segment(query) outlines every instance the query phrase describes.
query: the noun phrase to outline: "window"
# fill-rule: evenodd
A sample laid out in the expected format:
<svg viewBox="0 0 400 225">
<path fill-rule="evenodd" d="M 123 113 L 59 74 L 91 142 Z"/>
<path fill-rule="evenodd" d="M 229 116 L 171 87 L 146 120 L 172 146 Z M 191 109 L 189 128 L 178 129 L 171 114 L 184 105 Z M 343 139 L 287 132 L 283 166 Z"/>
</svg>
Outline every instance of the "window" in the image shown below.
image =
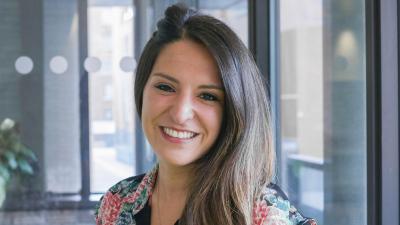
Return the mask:
<svg viewBox="0 0 400 225">
<path fill-rule="evenodd" d="M 117 182 L 135 174 L 134 157 L 135 143 L 134 136 L 134 121 L 133 76 L 135 61 L 133 57 L 133 47 L 134 9 L 132 2 L 107 4 L 93 0 L 88 3 L 88 53 L 90 57 L 94 57 L 99 65 L 89 74 L 90 148 L 90 189 L 91 193 L 101 193 Z"/>
<path fill-rule="evenodd" d="M 400 6 L 396 0 L 379 1 L 371 0 L 362 1 L 286 0 L 257 1 L 235 0 L 212 1 L 184 0 L 189 4 L 226 22 L 254 52 L 258 64 L 269 81 L 272 103 L 276 120 L 276 142 L 279 168 L 276 180 L 305 215 L 317 218 L 319 224 L 360 225 L 399 224 L 399 165 L 398 143 L 399 137 L 398 84 L 398 10 Z M 94 224 L 92 210 L 100 194 L 118 180 L 146 171 L 153 165 L 155 158 L 141 131 L 133 104 L 133 83 L 135 63 L 166 7 L 178 0 L 53 0 L 31 1 L 2 0 L 0 6 L 1 23 L 0 32 L 0 122 L 7 118 L 18 122 L 21 142 L 33 150 L 38 160 L 32 163 L 33 176 L 12 175 L 3 206 L 0 210 L 0 225 L 33 223 L 38 224 Z M 2 185 L 0 178 L 0 202 L 3 198 Z"/>
<path fill-rule="evenodd" d="M 198 7 L 201 12 L 215 17 L 219 19 L 228 25 L 241 39 L 248 47 L 248 0 L 225 0 L 223 1 L 198 1 Z"/>
<path fill-rule="evenodd" d="M 364 1 L 338 1 L 304 0 L 299 1 L 281 0 L 279 6 L 279 65 L 278 81 L 280 90 L 277 94 L 280 104 L 279 162 L 280 166 L 279 181 L 294 202 L 306 215 L 317 218 L 320 224 L 367 224 L 367 171 L 366 80 L 366 56 L 365 5 Z"/>
</svg>

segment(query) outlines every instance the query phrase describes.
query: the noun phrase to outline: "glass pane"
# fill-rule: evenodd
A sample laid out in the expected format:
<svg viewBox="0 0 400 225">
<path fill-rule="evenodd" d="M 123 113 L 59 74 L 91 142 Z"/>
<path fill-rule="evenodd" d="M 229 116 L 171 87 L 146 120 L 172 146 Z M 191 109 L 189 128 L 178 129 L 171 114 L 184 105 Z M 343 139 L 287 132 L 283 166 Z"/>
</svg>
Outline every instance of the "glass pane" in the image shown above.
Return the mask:
<svg viewBox="0 0 400 225">
<path fill-rule="evenodd" d="M 305 215 L 316 218 L 320 224 L 331 225 L 345 224 L 360 225 L 366 224 L 366 121 L 366 110 L 365 40 L 364 1 L 282 0 L 279 7 L 280 20 L 280 73 L 281 129 L 280 170 L 279 177 L 283 187 Z"/>
<path fill-rule="evenodd" d="M 0 7 L 1 17 L 5 19 L 0 28 L 1 53 L 0 68 L 0 123 L 7 118 L 11 119 L 18 124 L 19 141 L 31 149 L 37 157 L 37 162 L 27 159 L 33 170 L 33 176 L 22 176 L 14 170 L 9 170 L 11 174 L 7 198 L 17 204 L 18 198 L 25 194 L 29 195 L 33 193 L 39 196 L 47 192 L 68 194 L 79 193 L 81 187 L 79 127 L 79 86 L 78 37 L 76 16 L 77 12 L 77 3 L 73 1 L 44 1 L 39 4 L 28 3 L 15 1 L 2 1 Z M 4 160 L 4 149 L 18 151 L 16 147 L 6 146 L 3 141 L 0 145 L 0 158 Z M 4 169 L 9 166 L 1 161 L 0 166 Z M 41 19 L 32 21 L 32 17 Z M 5 178 L 3 172 L 1 177 Z"/>
<path fill-rule="evenodd" d="M 90 210 L 81 210 L 79 219 L 73 210 L 64 214 L 56 211 L 47 212 L 27 211 L 51 208 L 55 205 L 59 206 L 68 200 L 70 209 L 80 200 L 81 182 L 81 170 L 79 96 L 79 52 L 78 1 L 52 0 L 27 1 L 2 0 L 0 6 L 0 17 L 2 21 L 0 28 L 0 122 L 7 121 L 0 128 L 0 224 L 55 224 L 61 223 L 78 224 L 91 216 Z M 11 142 L 23 144 L 33 152 L 37 160 L 22 154 L 23 149 L 17 144 L 6 144 Z M 14 139 L 4 132 L 10 128 L 18 138 Z M 19 157 L 16 164 L 11 161 L 12 155 Z M 69 214 L 68 218 L 60 219 L 64 216 Z M 17 124 L 14 128 L 12 120 Z M 19 169 L 13 170 L 16 165 Z M 27 172 L 33 173 L 28 176 Z"/>
<path fill-rule="evenodd" d="M 246 46 L 248 46 L 248 0 L 225 0 L 219 1 L 205 0 L 198 2 L 200 11 L 205 14 L 213 16 L 219 19 L 225 23 L 233 29 L 238 36 L 239 36 Z"/>
<path fill-rule="evenodd" d="M 85 65 L 93 67 L 89 75 L 89 103 L 90 107 L 91 183 L 91 193 L 101 193 L 117 182 L 135 174 L 134 159 L 134 149 L 135 145 L 134 138 L 134 126 L 133 71 L 136 64 L 133 57 L 134 8 L 131 1 L 125 4 L 100 4 L 95 1 L 89 1 L 88 16 L 88 35 L 89 55 L 93 60 Z"/>
<path fill-rule="evenodd" d="M 81 160 L 79 136 L 80 136 L 79 115 L 79 75 L 79 63 L 78 58 L 79 40 L 78 31 L 70 28 L 77 25 L 76 15 L 77 11 L 77 2 L 49 1 L 43 1 L 43 37 L 45 45 L 43 46 L 44 60 L 43 64 L 44 112 L 44 169 L 46 172 L 46 191 L 54 193 L 78 193 L 81 189 Z"/>
</svg>

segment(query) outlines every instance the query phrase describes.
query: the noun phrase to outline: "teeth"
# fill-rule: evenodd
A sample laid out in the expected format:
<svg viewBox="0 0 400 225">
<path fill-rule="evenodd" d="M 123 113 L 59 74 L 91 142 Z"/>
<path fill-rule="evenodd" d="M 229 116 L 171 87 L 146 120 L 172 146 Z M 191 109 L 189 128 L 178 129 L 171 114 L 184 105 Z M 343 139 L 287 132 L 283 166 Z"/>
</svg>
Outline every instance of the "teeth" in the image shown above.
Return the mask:
<svg viewBox="0 0 400 225">
<path fill-rule="evenodd" d="M 192 138 L 195 134 L 196 133 L 190 132 L 179 132 L 175 130 L 169 128 L 165 128 L 165 126 L 163 129 L 165 133 L 169 135 L 170 136 L 177 138 L 184 139 Z"/>
</svg>

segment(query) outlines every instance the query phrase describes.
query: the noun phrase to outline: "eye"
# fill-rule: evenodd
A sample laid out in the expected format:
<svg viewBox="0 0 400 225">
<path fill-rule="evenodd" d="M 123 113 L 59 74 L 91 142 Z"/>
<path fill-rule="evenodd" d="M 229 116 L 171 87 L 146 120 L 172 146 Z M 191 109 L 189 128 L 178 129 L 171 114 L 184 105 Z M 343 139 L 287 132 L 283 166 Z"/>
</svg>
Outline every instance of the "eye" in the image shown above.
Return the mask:
<svg viewBox="0 0 400 225">
<path fill-rule="evenodd" d="M 217 101 L 218 99 L 215 95 L 208 93 L 201 93 L 199 97 L 207 101 Z"/>
<path fill-rule="evenodd" d="M 155 85 L 155 87 L 156 88 L 162 91 L 169 92 L 174 92 L 175 90 L 170 86 L 166 84 L 159 84 Z"/>
</svg>

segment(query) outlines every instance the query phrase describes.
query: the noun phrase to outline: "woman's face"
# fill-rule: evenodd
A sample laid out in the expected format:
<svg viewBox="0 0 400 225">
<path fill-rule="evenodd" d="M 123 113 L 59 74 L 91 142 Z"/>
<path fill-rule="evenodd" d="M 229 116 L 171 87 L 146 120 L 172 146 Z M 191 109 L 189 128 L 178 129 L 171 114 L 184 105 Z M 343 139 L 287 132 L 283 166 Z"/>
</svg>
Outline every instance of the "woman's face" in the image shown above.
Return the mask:
<svg viewBox="0 0 400 225">
<path fill-rule="evenodd" d="M 152 71 L 144 89 L 142 113 L 142 125 L 146 136 L 158 157 L 160 162 L 175 166 L 186 166 L 203 156 L 211 147 L 217 138 L 221 128 L 224 100 L 224 94 L 217 66 L 212 56 L 205 47 L 191 40 L 181 40 L 167 45 L 160 53 L 153 67 Z"/>
</svg>

